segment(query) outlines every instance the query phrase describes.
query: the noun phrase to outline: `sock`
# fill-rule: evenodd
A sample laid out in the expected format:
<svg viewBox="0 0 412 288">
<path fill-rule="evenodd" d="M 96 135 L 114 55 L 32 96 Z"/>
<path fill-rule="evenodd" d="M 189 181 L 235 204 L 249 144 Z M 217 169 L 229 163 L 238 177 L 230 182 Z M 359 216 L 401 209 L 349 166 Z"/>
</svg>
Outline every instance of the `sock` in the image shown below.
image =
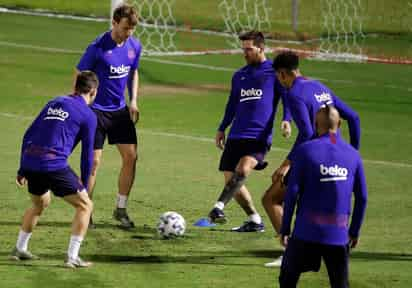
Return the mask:
<svg viewBox="0 0 412 288">
<path fill-rule="evenodd" d="M 70 241 L 67 254 L 68 254 L 68 257 L 72 259 L 77 259 L 82 241 L 83 241 L 83 237 L 74 235 L 73 234 L 70 238 Z"/>
<path fill-rule="evenodd" d="M 28 247 L 28 243 L 32 234 L 33 233 L 29 233 L 22 231 L 24 230 L 20 230 L 19 232 L 18 239 L 16 245 L 17 250 L 22 251 L 27 251 Z"/>
<path fill-rule="evenodd" d="M 261 216 L 257 213 L 256 213 L 249 215 L 249 220 L 257 224 L 261 224 L 262 222 Z"/>
<path fill-rule="evenodd" d="M 240 174 L 237 172 L 235 172 L 232 177 L 227 183 L 224 188 L 218 200 L 218 201 L 223 203 L 226 204 L 232 199 L 235 192 L 238 191 L 243 184 L 245 182 L 246 178 L 244 175 Z"/>
<path fill-rule="evenodd" d="M 214 207 L 219 209 L 222 210 L 224 209 L 225 205 L 223 202 L 219 201 L 214 205 Z"/>
<path fill-rule="evenodd" d="M 117 208 L 124 208 L 124 210 L 127 206 L 127 204 L 128 196 L 123 195 L 119 194 L 117 196 Z"/>
</svg>

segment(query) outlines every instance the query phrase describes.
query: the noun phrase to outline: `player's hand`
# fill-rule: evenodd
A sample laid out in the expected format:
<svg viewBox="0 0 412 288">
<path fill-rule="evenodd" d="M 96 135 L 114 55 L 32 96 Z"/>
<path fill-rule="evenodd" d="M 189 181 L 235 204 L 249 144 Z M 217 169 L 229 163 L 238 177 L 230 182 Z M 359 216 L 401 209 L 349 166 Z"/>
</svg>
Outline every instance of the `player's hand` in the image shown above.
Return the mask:
<svg viewBox="0 0 412 288">
<path fill-rule="evenodd" d="M 24 176 L 18 175 L 16 177 L 16 185 L 20 188 L 24 187 L 27 183 L 27 179 Z"/>
<path fill-rule="evenodd" d="M 290 168 L 290 161 L 286 159 L 281 165 L 278 169 L 276 169 L 272 175 L 272 182 L 275 183 L 279 181 L 281 181 L 282 184 L 283 182 L 283 180 Z"/>
<path fill-rule="evenodd" d="M 288 121 L 282 121 L 281 124 L 281 128 L 282 136 L 286 138 L 289 138 L 291 135 L 292 130 L 291 125 L 292 124 Z"/>
<path fill-rule="evenodd" d="M 355 237 L 349 236 L 349 247 L 352 249 L 356 248 L 359 242 L 359 238 Z"/>
<path fill-rule="evenodd" d="M 280 244 L 284 247 L 286 248 L 288 244 L 289 236 L 287 235 L 280 235 Z"/>
<path fill-rule="evenodd" d="M 136 124 L 139 121 L 140 115 L 139 109 L 136 103 L 131 103 L 129 108 L 129 112 L 131 120 Z"/>
<path fill-rule="evenodd" d="M 215 141 L 216 147 L 217 147 L 222 150 L 224 149 L 225 141 L 225 132 L 221 131 L 218 131 L 216 134 Z"/>
</svg>

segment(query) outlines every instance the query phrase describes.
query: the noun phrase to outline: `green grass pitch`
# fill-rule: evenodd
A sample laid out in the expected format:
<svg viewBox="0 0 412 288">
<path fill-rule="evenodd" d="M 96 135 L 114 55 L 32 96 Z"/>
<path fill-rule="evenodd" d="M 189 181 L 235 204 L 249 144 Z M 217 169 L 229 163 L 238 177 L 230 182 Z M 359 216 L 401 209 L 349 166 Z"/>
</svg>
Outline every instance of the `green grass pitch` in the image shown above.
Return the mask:
<svg viewBox="0 0 412 288">
<path fill-rule="evenodd" d="M 0 118 L 0 129 L 2 136 L 0 143 L 0 287 L 232 287 L 277 287 L 278 270 L 264 268 L 263 264 L 280 254 L 281 250 L 266 217 L 267 232 L 257 234 L 237 234 L 227 231 L 242 222 L 245 216 L 233 201 L 226 210 L 230 223 L 215 230 L 195 228 L 190 224 L 207 214 L 222 187 L 223 178 L 217 170 L 219 154 L 212 141 L 226 102 L 231 75 L 231 71 L 219 71 L 151 62 L 151 59 L 170 60 L 236 69 L 244 64 L 241 56 L 208 56 L 143 58 L 141 64 L 141 121 L 138 125 L 140 154 L 135 185 L 130 198 L 130 212 L 137 224 L 136 230 L 131 232 L 120 231 L 114 225 L 111 215 L 115 200 L 117 175 L 120 160 L 114 147 L 106 146 L 95 194 L 95 217 L 98 229 L 89 232 L 80 253 L 84 258 L 95 262 L 94 268 L 78 271 L 69 271 L 61 268 L 68 242 L 73 211 L 59 199 L 53 198 L 50 208 L 45 212 L 32 238 L 30 249 L 42 257 L 39 261 L 18 263 L 7 260 L 7 256 L 15 243 L 22 215 L 29 202 L 28 192 L 15 188 L 14 179 L 17 168 L 22 136 L 27 126 L 42 106 L 52 97 L 70 92 L 72 73 L 80 55 L 69 51 L 82 51 L 90 41 L 107 28 L 106 24 L 91 23 L 35 17 L 0 14 L 0 89 L 1 93 Z M 369 204 L 359 247 L 352 253 L 350 270 L 351 288 L 398 287 L 411 288 L 412 239 L 412 190 L 409 179 L 412 171 L 412 99 L 411 66 L 336 63 L 309 61 L 303 61 L 301 69 L 307 75 L 323 79 L 341 98 L 360 113 L 362 128 L 362 154 L 364 158 L 369 190 Z M 260 198 L 270 181 L 271 172 L 282 160 L 293 141 L 275 136 L 273 150 L 267 155 L 271 166 L 262 172 L 252 174 L 247 184 L 261 213 Z M 184 216 L 188 224 L 186 237 L 163 242 L 154 234 L 158 216 L 168 210 L 175 210 Z M 328 287 L 326 272 L 323 268 L 319 274 L 304 274 L 300 287 Z M 38 47 L 59 48 L 69 50 L 64 53 L 43 50 Z M 77 150 L 71 162 L 77 172 L 79 155 Z M 10 43 L 29 45 L 25 48 L 11 47 Z M 347 136 L 347 126 L 342 129 Z"/>
</svg>

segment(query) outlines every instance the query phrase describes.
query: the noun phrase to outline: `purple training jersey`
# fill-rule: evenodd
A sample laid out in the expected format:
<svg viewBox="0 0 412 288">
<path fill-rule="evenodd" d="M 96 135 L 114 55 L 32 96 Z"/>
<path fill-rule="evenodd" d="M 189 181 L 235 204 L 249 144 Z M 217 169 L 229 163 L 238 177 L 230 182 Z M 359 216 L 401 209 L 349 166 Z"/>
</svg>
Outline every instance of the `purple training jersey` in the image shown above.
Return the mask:
<svg viewBox="0 0 412 288">
<path fill-rule="evenodd" d="M 88 184 L 88 179 L 90 175 L 93 162 L 93 146 L 95 133 L 97 122 L 95 114 L 89 107 L 82 96 L 74 95 L 76 96 L 61 96 L 54 99 L 46 105 L 25 133 L 22 144 L 19 174 L 24 174 L 24 170 L 40 172 L 46 172 L 59 170 L 68 166 L 68 158 L 77 144 L 82 141 L 81 162 L 81 179 L 85 188 Z"/>
<path fill-rule="evenodd" d="M 319 81 L 302 77 L 297 77 L 288 92 L 287 97 L 293 120 L 295 122 L 299 132 L 294 145 L 287 158 L 292 161 L 295 149 L 298 145 L 315 137 L 316 133 L 315 120 L 317 111 L 326 105 L 333 105 L 339 112 L 341 117 L 348 121 L 350 137 L 350 143 L 355 149 L 359 149 L 360 143 L 360 122 L 358 114 L 354 111 L 334 94 L 330 89 L 321 83 Z"/>
<path fill-rule="evenodd" d="M 232 78 L 231 92 L 226 107 L 225 113 L 222 121 L 218 129 L 220 131 L 224 131 L 231 123 L 231 128 L 227 139 L 255 139 L 267 143 L 269 146 L 272 142 L 273 124 L 278 103 L 281 97 L 283 105 L 283 120 L 290 121 L 291 118 L 288 106 L 285 102 L 286 90 L 280 84 L 276 77 L 271 60 L 267 60 L 257 65 L 247 65 L 236 72 Z"/>
<path fill-rule="evenodd" d="M 110 30 L 101 35 L 92 43 L 88 47 L 77 66 L 78 71 L 91 70 L 97 74 L 99 81 L 97 96 L 92 106 L 93 108 L 104 111 L 116 111 L 124 108 L 126 104 L 125 99 L 124 92 L 130 76 L 139 66 L 139 61 L 142 48 L 140 42 L 133 37 L 130 37 L 120 46 L 112 39 Z"/>
<path fill-rule="evenodd" d="M 346 245 L 349 240 L 347 236 L 358 237 L 365 212 L 367 200 L 367 189 L 362 162 L 358 151 L 341 139 L 339 135 L 326 133 L 319 138 L 305 142 L 296 149 L 295 160 L 291 168 L 285 200 L 283 220 L 281 230 L 281 235 L 289 235 L 293 212 L 297 203 L 297 209 L 293 237 L 307 241 L 333 245 Z M 349 220 L 351 212 L 351 199 L 353 191 L 355 198 L 351 224 Z"/>
</svg>

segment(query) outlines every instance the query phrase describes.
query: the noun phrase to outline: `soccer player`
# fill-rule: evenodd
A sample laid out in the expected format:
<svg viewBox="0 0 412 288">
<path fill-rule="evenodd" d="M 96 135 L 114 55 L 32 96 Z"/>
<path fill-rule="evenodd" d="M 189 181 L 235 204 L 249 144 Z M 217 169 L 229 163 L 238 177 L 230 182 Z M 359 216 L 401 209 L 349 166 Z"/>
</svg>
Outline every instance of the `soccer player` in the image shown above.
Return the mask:
<svg viewBox="0 0 412 288">
<path fill-rule="evenodd" d="M 138 21 L 137 12 L 133 6 L 122 5 L 114 10 L 112 22 L 112 29 L 102 34 L 92 43 L 88 47 L 77 66 L 77 71 L 88 70 L 94 71 L 97 75 L 100 83 L 96 99 L 92 107 L 97 116 L 98 122 L 94 145 L 94 163 L 89 185 L 89 194 L 91 198 L 95 187 L 97 171 L 100 166 L 105 138 L 108 137 L 108 143 L 116 145 L 122 159 L 122 163 L 118 181 L 118 191 L 116 207 L 113 213 L 113 217 L 120 222 L 120 227 L 126 229 L 134 228 L 134 223 L 130 219 L 126 210 L 129 195 L 134 182 L 137 157 L 137 138 L 135 124 L 139 119 L 139 111 L 137 103 L 139 78 L 138 73 L 139 61 L 142 48 L 140 42 L 132 36 Z M 126 105 L 124 92 L 127 85 L 130 99 L 130 106 Z M 91 223 L 90 228 L 95 226 Z"/>
<path fill-rule="evenodd" d="M 288 51 L 280 54 L 275 57 L 273 64 L 278 79 L 283 86 L 288 89 L 287 100 L 294 121 L 298 129 L 298 134 L 295 142 L 289 154 L 277 170 L 275 170 L 272 176 L 272 183 L 265 193 L 262 202 L 266 212 L 270 219 L 274 229 L 279 234 L 282 221 L 284 195 L 286 190 L 287 178 L 287 174 L 291 165 L 294 161 L 293 156 L 297 147 L 302 143 L 311 139 L 316 135 L 315 122 L 315 116 L 317 111 L 322 107 L 326 105 L 333 105 L 339 112 L 343 119 L 347 120 L 349 128 L 351 146 L 359 150 L 360 140 L 360 122 L 357 113 L 336 96 L 328 87 L 316 80 L 306 78 L 301 75 L 298 68 L 299 64 L 299 57 L 295 53 Z M 274 261 L 266 264 L 267 267 L 279 267 L 283 258 L 280 257 Z"/>
<path fill-rule="evenodd" d="M 225 183 L 224 189 L 214 207 L 209 214 L 210 221 L 217 223 L 225 223 L 226 219 L 223 210 L 225 206 L 234 196 L 249 218 L 242 226 L 234 228 L 233 231 L 242 232 L 264 231 L 264 226 L 261 218 L 253 204 L 251 195 L 244 183 L 253 169 L 258 170 L 264 169 L 268 163 L 264 161 L 265 155 L 271 147 L 273 124 L 279 99 L 285 96 L 285 90 L 276 79 L 271 60 L 266 59 L 264 48 L 264 37 L 261 32 L 251 31 L 239 36 L 247 65 L 237 71 L 232 78 L 231 92 L 226 107 L 225 113 L 216 135 L 216 146 L 224 150 L 221 157 L 219 168 L 224 173 Z M 290 114 L 286 104 L 283 100 L 284 109 L 282 127 L 284 135 L 290 135 Z M 230 124 L 231 127 L 226 144 L 225 142 L 225 130 Z"/>
<path fill-rule="evenodd" d="M 301 273 L 309 271 L 319 271 L 322 257 L 326 265 L 330 282 L 331 288 L 348 288 L 349 247 L 354 249 L 358 243 L 360 229 L 364 218 L 367 202 L 367 190 L 362 161 L 358 151 L 341 139 L 338 130 L 340 123 L 339 113 L 335 108 L 328 106 L 320 109 L 316 116 L 317 130 L 319 138 L 305 142 L 296 149 L 287 188 L 281 232 L 280 241 L 286 247 L 279 277 L 280 288 L 295 288 Z M 298 206 L 293 233 L 290 237 L 290 227 L 296 204 Z M 350 222 L 352 191 L 355 197 L 352 218 Z"/>
<path fill-rule="evenodd" d="M 50 190 L 57 196 L 62 198 L 74 207 L 76 211 L 72 224 L 72 232 L 65 262 L 65 266 L 72 268 L 81 267 L 88 267 L 92 263 L 84 261 L 78 256 L 81 244 L 86 234 L 93 204 L 87 193 L 87 187 L 93 163 L 93 146 L 95 131 L 97 123 L 96 116 L 89 107 L 97 94 L 98 81 L 96 75 L 90 71 L 83 71 L 77 76 L 75 84 L 75 91 L 73 95 L 57 97 L 46 105 L 25 133 L 22 145 L 20 167 L 17 174 L 16 181 L 17 185 L 21 187 L 27 183 L 32 202 L 32 207 L 28 208 L 24 215 L 16 246 L 12 252 L 12 258 L 18 260 L 26 260 L 38 258 L 29 252 L 28 247 L 29 240 L 42 212 L 50 203 Z M 73 150 L 80 141 L 82 142 L 81 161 L 81 178 L 80 180 L 69 166 L 68 159 Z"/>
</svg>

